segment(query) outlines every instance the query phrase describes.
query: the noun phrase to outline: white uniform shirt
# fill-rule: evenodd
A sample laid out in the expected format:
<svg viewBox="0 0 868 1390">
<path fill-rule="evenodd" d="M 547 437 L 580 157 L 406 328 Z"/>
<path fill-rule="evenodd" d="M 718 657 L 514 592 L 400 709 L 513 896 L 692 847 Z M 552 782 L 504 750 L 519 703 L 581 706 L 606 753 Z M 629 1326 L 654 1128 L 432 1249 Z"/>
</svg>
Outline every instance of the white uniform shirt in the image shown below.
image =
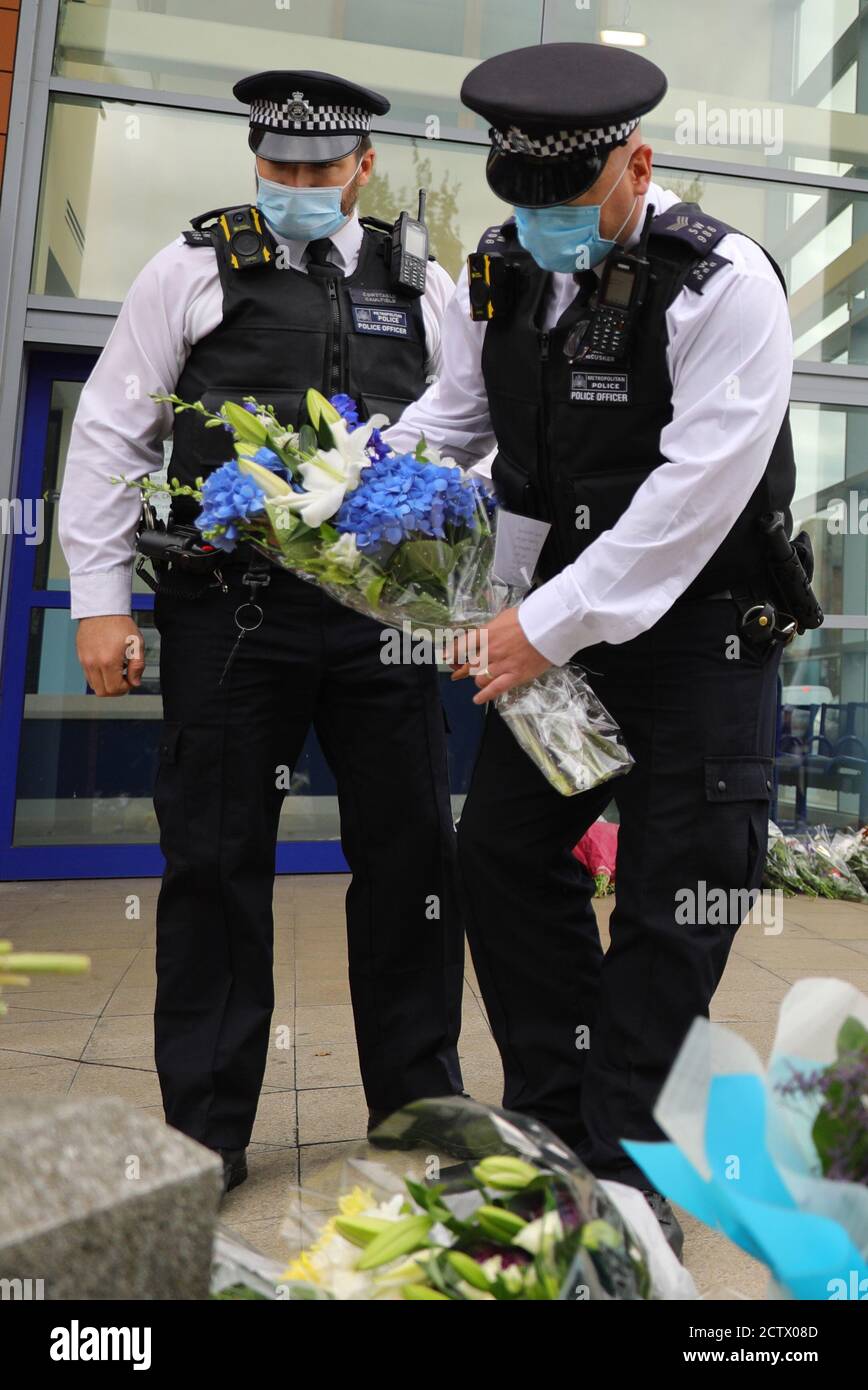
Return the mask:
<svg viewBox="0 0 868 1390">
<path fill-rule="evenodd" d="M 741 512 L 762 476 L 787 407 L 792 369 L 792 338 L 785 295 L 761 247 L 742 235 L 727 234 L 714 249 L 730 262 L 710 277 L 700 293 L 683 288 L 667 311 L 667 363 L 673 387 L 673 418 L 661 433 L 660 450 L 666 460 L 641 484 L 625 513 L 572 563 L 524 599 L 518 616 L 526 637 L 551 662 L 562 665 L 576 651 L 600 641 L 620 644 L 652 626 L 697 577 Z M 420 435 L 465 466 L 471 466 L 495 446 L 481 364 L 485 324 L 470 319 L 466 271 L 462 274 L 444 321 L 441 376 L 384 436 L 394 448 L 411 449 Z M 543 325 L 552 328 L 577 293 L 572 275 L 555 273 L 551 278 Z M 636 242 L 648 207 L 662 212 L 680 200 L 652 182 L 629 246 Z"/>
<path fill-rule="evenodd" d="M 137 480 L 163 467 L 162 443 L 172 432 L 174 415 L 171 407 L 151 400 L 149 392 L 173 393 L 193 345 L 216 328 L 222 318 L 222 291 L 214 249 L 188 247 L 180 237 L 153 257 L 134 281 L 104 349 L 83 390 L 71 434 L 59 509 L 59 537 L 69 566 L 72 618 L 129 613 L 135 532 L 141 504 L 138 491 L 110 481 L 120 476 Z M 435 377 L 440 365 L 441 321 L 455 285 L 438 263 L 429 261 L 426 292 L 422 300 L 429 374 Z M 330 257 L 348 276 L 356 270 L 364 232 L 355 213 L 331 238 L 334 249 Z M 277 238 L 287 248 L 291 267 L 306 270 L 306 243 Z"/>
</svg>

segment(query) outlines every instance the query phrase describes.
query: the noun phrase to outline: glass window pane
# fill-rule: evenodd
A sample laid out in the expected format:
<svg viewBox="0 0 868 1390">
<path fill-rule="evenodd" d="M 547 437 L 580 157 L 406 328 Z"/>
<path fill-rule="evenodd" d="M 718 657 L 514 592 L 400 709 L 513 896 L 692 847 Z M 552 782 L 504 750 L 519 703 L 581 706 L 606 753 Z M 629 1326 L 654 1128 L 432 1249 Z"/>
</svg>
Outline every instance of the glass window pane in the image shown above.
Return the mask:
<svg viewBox="0 0 868 1390">
<path fill-rule="evenodd" d="M 599 42 L 604 32 L 622 46 L 629 45 L 659 65 L 667 74 L 670 89 L 659 107 L 643 119 L 644 132 L 655 150 L 744 163 L 767 163 L 811 173 L 863 175 L 868 164 L 868 92 L 865 81 L 868 41 L 859 0 L 738 0 L 712 8 L 692 0 L 614 0 L 594 5 L 574 0 L 546 0 L 545 40 Z"/>
<path fill-rule="evenodd" d="M 729 179 L 717 175 L 676 173 L 665 168 L 665 157 L 655 172 L 656 181 L 678 193 L 683 200 L 700 202 L 705 210 L 759 241 L 773 256 L 785 276 L 789 292 L 795 356 L 805 360 L 857 364 L 868 363 L 868 339 L 865 316 L 868 269 L 861 246 L 868 228 L 868 196 L 836 189 L 801 188 L 750 179 Z"/>
<path fill-rule="evenodd" d="M 136 273 L 151 255 L 177 235 L 196 212 L 253 197 L 253 159 L 246 143 L 244 121 L 229 116 L 64 96 L 52 102 L 33 279 L 35 292 L 114 300 L 122 299 Z M 796 354 L 806 360 L 868 364 L 867 268 L 860 246 L 868 231 L 868 195 L 698 174 L 675 173 L 660 164 L 658 181 L 760 240 L 776 258 L 789 282 Z M 486 226 L 504 217 L 509 210 L 491 194 L 484 177 L 484 148 L 444 141 L 381 136 L 377 140 L 378 166 L 362 200 L 362 211 L 387 218 L 414 204 L 420 183 L 430 187 L 429 210 L 433 250 L 454 277 Z M 165 160 L 167 148 L 184 152 L 184 178 L 179 180 Z"/>
<path fill-rule="evenodd" d="M 62 96 L 51 102 L 32 286 L 37 293 L 121 301 L 138 271 L 157 250 L 178 236 L 196 213 L 255 198 L 254 157 L 246 142 L 247 125 L 241 118 L 187 110 Z M 484 181 L 484 150 L 443 141 L 380 136 L 376 140 L 378 164 L 361 206 L 362 212 L 392 218 L 402 206 L 415 209 L 418 186 L 425 181 L 431 190 L 428 207 L 432 250 L 454 277 L 468 250 L 474 249 L 483 229 L 506 214 Z"/>
<path fill-rule="evenodd" d="M 784 652 L 781 673 L 784 706 L 795 707 L 784 711 L 785 753 L 807 753 L 807 761 L 799 757 L 801 775 L 806 778 L 808 818 L 815 822 L 856 823 L 868 815 L 868 518 L 868 408 L 845 408 L 812 404 L 796 404 L 791 412 L 798 476 L 793 510 L 796 529 L 805 529 L 811 537 L 815 556 L 814 588 L 825 611 L 848 619 L 847 627 L 826 626 L 797 638 Z M 784 758 L 782 804 L 792 810 L 795 804 L 795 768 L 788 769 Z"/>
<path fill-rule="evenodd" d="M 424 121 L 433 114 L 445 125 L 473 126 L 475 118 L 460 105 L 458 94 L 464 75 L 479 59 L 540 40 L 542 0 L 395 0 L 244 0 L 163 0 L 158 6 L 146 0 L 63 0 L 54 69 L 65 77 L 124 84 L 156 90 L 229 97 L 233 83 L 244 74 L 279 68 L 333 72 L 384 93 L 392 103 L 389 119 Z"/>
</svg>

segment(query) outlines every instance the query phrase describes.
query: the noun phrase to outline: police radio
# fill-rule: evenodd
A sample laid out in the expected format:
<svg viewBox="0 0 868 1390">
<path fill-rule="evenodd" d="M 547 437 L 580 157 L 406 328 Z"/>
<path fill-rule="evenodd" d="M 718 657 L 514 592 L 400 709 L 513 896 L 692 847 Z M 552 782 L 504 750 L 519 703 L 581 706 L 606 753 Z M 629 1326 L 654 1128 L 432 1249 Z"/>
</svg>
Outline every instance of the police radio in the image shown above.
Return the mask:
<svg viewBox="0 0 868 1390">
<path fill-rule="evenodd" d="M 573 360 L 597 360 L 620 362 L 628 357 L 631 335 L 640 309 L 644 301 L 650 270 L 646 247 L 654 212 L 649 208 L 640 241 L 635 252 L 612 251 L 605 261 L 595 306 L 589 320 L 577 325 L 568 338 L 564 351 Z"/>
<path fill-rule="evenodd" d="M 419 190 L 418 218 L 412 218 L 408 212 L 401 212 L 392 229 L 391 253 L 390 260 L 392 284 L 406 295 L 421 296 L 425 293 L 428 255 L 428 232 L 424 221 L 426 200 L 426 190 Z"/>
</svg>

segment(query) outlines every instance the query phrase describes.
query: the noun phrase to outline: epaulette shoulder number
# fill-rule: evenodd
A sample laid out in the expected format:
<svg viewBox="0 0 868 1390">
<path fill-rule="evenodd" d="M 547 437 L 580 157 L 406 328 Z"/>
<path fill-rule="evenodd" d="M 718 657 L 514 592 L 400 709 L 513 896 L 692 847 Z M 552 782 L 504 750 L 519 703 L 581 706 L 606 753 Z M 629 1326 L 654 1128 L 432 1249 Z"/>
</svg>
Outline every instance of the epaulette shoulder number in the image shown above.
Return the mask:
<svg viewBox="0 0 868 1390">
<path fill-rule="evenodd" d="M 679 203 L 655 217 L 651 226 L 651 235 L 675 242 L 689 251 L 694 259 L 684 278 L 684 285 L 700 294 L 708 280 L 730 262 L 715 252 L 714 248 L 729 234 L 736 230 L 728 224 L 705 213 L 697 204 Z"/>
<path fill-rule="evenodd" d="M 730 261 L 714 252 L 710 252 L 691 267 L 684 281 L 685 286 L 701 294 L 705 285 L 710 278 L 726 265 L 731 265 Z"/>
<path fill-rule="evenodd" d="M 214 246 L 209 233 L 200 229 L 190 228 L 184 230 L 182 234 L 185 242 L 189 246 L 197 248 Z"/>
<path fill-rule="evenodd" d="M 477 248 L 477 253 L 488 254 L 502 254 L 505 249 L 513 244 L 515 237 L 515 226 L 513 218 L 502 224 L 496 224 L 485 229 L 480 238 Z"/>
</svg>

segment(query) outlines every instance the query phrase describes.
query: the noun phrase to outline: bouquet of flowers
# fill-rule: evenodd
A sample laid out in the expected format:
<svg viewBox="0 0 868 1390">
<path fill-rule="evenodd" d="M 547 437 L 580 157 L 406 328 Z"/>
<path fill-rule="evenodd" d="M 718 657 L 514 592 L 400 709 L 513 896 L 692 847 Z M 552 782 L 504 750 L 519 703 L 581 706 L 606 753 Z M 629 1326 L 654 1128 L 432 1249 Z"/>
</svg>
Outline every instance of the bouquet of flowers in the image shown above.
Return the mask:
<svg viewBox="0 0 868 1390">
<path fill-rule="evenodd" d="M 176 410 L 199 411 L 208 427 L 230 432 L 235 455 L 194 488 L 145 482 L 143 490 L 195 497 L 202 504 L 196 523 L 206 543 L 227 552 L 244 540 L 281 566 L 316 584 L 341 603 L 425 643 L 432 659 L 485 667 L 484 654 L 474 646 L 477 631 L 522 593 L 498 581 L 493 572 L 496 504 L 483 485 L 420 439 L 413 453 L 397 454 L 385 444 L 378 431 L 387 418 L 379 415 L 362 424 L 351 398 L 337 395 L 330 401 L 312 389 L 306 395 L 308 422 L 296 432 L 279 423 L 272 408 L 247 397 L 243 404 L 226 401 L 217 414 L 173 396 L 158 396 Z M 573 794 L 628 770 L 632 762 L 611 719 L 575 668 L 550 669 L 538 679 L 499 698 L 498 707 L 524 749 L 562 794 Z"/>
<path fill-rule="evenodd" d="M 836 900 L 868 902 L 868 839 L 865 831 L 837 831 L 831 834 L 824 825 L 800 836 L 785 836 L 778 826 L 769 821 L 769 839 L 763 884 L 766 889 L 778 889 L 787 895 L 802 894 Z"/>
<path fill-rule="evenodd" d="M 595 888 L 595 897 L 602 897 L 614 894 L 618 836 L 618 825 L 599 818 L 585 833 L 573 850 L 573 854 L 588 870 L 594 878 Z"/>
<path fill-rule="evenodd" d="M 392 1150 L 389 1163 L 372 1161 L 367 1145 L 341 1167 L 332 1169 L 332 1191 L 297 1188 L 283 1230 L 291 1251 L 290 1264 L 280 1272 L 224 1238 L 214 1288 L 224 1296 L 257 1296 L 294 1301 L 576 1301 L 696 1298 L 692 1279 L 675 1258 L 642 1194 L 618 1183 L 598 1183 L 570 1150 L 537 1121 L 461 1098 L 416 1101 L 388 1118 L 369 1142 Z M 468 1162 L 440 1171 L 438 1151 L 466 1152 Z"/>
<path fill-rule="evenodd" d="M 796 982 L 783 1001 L 768 1070 L 746 1040 L 722 1025 L 696 1018 L 658 1100 L 653 1114 L 671 1143 L 624 1142 L 624 1147 L 661 1190 L 705 1223 L 726 1233 L 734 1242 L 768 1266 L 773 1276 L 770 1296 L 803 1299 L 864 1299 L 868 1293 L 868 998 L 854 987 L 833 979 L 817 978 Z"/>
</svg>

